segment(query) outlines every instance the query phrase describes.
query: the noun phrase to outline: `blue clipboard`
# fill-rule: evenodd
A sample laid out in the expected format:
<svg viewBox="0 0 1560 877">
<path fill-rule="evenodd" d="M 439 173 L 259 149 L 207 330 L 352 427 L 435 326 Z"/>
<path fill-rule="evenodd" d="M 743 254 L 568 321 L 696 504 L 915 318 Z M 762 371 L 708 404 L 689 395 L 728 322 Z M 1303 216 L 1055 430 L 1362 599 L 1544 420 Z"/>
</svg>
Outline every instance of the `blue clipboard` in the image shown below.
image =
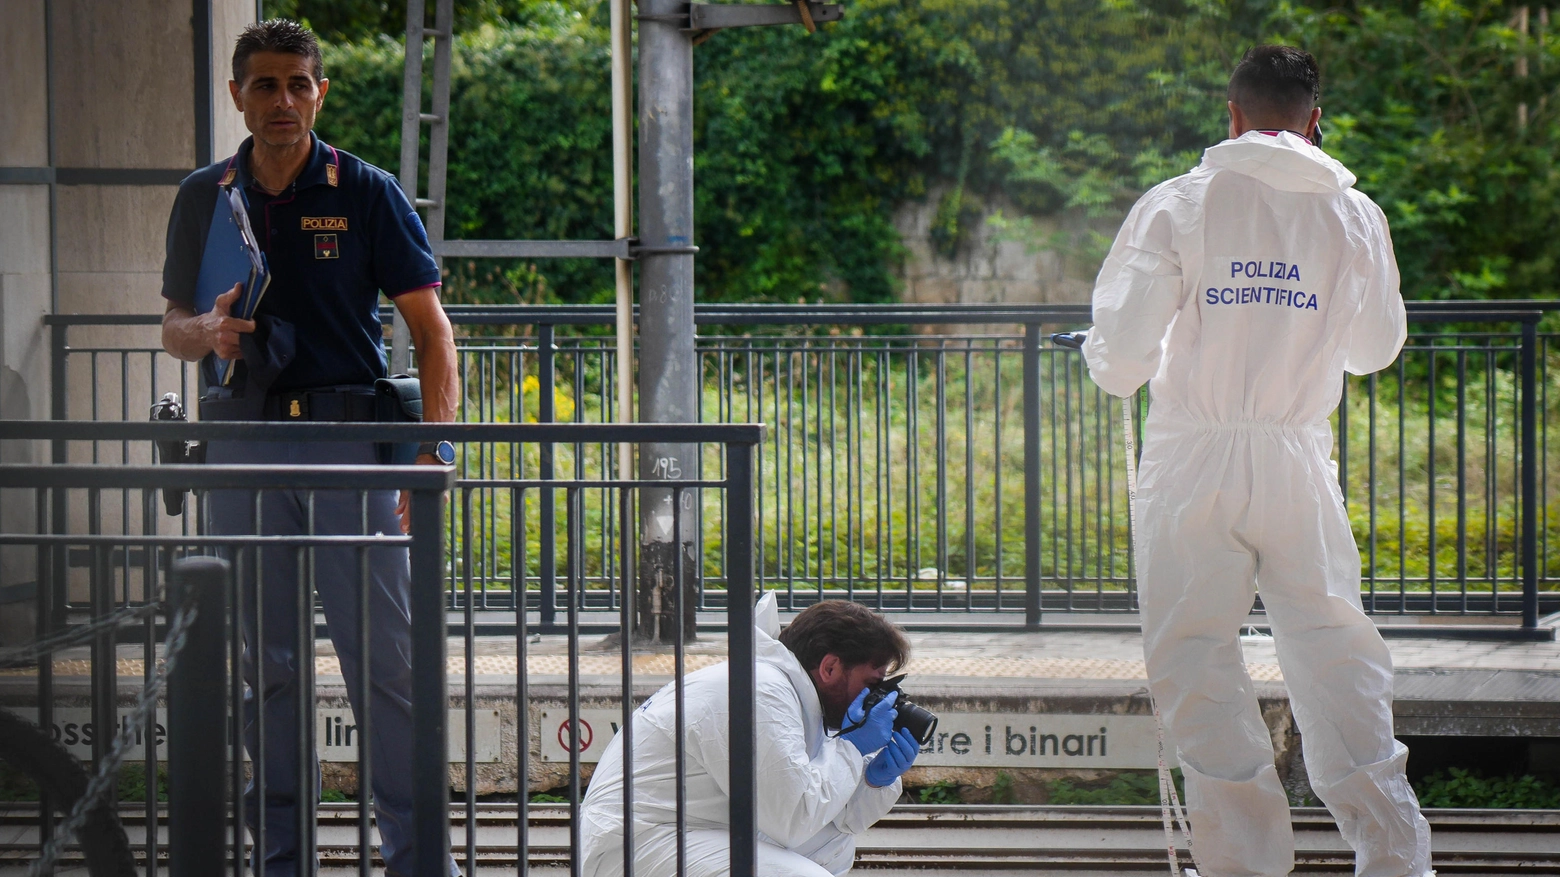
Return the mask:
<svg viewBox="0 0 1560 877">
<path fill-rule="evenodd" d="M 236 187 L 219 187 L 195 288 L 194 306 L 197 313 L 206 313 L 213 309 L 216 299 L 238 283 L 244 283 L 244 290 L 230 313 L 236 318 L 250 320 L 271 282 L 265 255 L 258 244 L 250 224 L 242 190 Z M 231 361 L 216 359 L 216 369 L 219 385 L 228 385 L 233 371 Z"/>
</svg>

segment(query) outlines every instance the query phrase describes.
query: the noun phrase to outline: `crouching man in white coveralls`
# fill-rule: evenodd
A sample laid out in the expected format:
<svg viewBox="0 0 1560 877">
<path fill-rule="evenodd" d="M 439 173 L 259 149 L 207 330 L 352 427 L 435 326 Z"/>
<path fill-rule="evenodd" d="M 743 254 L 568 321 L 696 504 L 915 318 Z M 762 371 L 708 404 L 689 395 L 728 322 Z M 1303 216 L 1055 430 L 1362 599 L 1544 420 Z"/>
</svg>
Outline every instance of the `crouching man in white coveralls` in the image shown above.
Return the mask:
<svg viewBox="0 0 1560 877">
<path fill-rule="evenodd" d="M 1147 192 L 1133 208 L 1100 272 L 1093 298 L 1094 327 L 1083 348 L 1095 382 L 1112 395 L 1127 396 L 1149 380 L 1152 401 L 1143 444 L 1140 492 L 1140 595 L 1149 685 L 1176 743 L 1185 776 L 1199 871 L 1206 877 L 1281 877 L 1293 869 L 1293 839 L 1286 797 L 1275 771 L 1274 756 L 1237 636 L 1258 589 L 1272 625 L 1311 784 L 1356 852 L 1358 877 L 1420 877 L 1430 870 L 1430 834 L 1404 772 L 1407 749 L 1392 736 L 1392 662 L 1381 637 L 1360 605 L 1360 559 L 1337 483 L 1328 416 L 1339 404 L 1343 373 L 1366 375 L 1393 363 L 1406 337 L 1405 313 L 1387 223 L 1379 206 L 1353 187 L 1356 177 L 1312 143 L 1320 116 L 1317 66 L 1308 52 L 1263 45 L 1246 53 L 1229 82 L 1230 139 L 1206 150 L 1200 166 Z"/>
<path fill-rule="evenodd" d="M 829 600 L 807 608 L 781 634 L 773 595 L 761 599 L 756 610 L 756 682 L 757 872 L 765 877 L 828 877 L 852 870 L 856 836 L 885 815 L 901 793 L 900 777 L 912 764 L 920 748 L 907 730 L 892 731 L 894 693 L 863 716 L 860 708 L 866 691 L 908 660 L 909 646 L 901 631 L 881 616 L 849 601 Z M 730 873 L 728 778 L 730 763 L 727 663 L 690 673 L 685 679 L 686 875 L 716 877 Z M 673 689 L 667 685 L 633 714 L 633 758 L 635 874 L 639 877 L 674 877 L 677 872 L 676 829 L 675 711 Z M 623 874 L 623 755 L 620 735 L 612 740 L 591 778 L 582 809 L 583 873 L 588 877 Z"/>
</svg>

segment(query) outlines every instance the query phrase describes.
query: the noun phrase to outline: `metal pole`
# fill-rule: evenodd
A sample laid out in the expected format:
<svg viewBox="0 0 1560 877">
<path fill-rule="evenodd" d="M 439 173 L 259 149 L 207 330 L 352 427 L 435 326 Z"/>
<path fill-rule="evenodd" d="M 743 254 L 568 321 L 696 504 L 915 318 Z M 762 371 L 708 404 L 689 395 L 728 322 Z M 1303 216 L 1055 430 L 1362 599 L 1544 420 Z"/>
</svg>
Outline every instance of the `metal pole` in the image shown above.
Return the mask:
<svg viewBox="0 0 1560 877">
<path fill-rule="evenodd" d="M 611 66 L 614 184 L 614 236 L 619 239 L 632 237 L 632 154 L 633 110 L 630 67 L 632 50 L 631 11 L 630 0 L 611 0 L 610 16 L 612 53 Z M 616 300 L 617 388 L 617 422 L 633 423 L 634 355 L 632 300 L 632 267 L 629 261 L 618 258 L 615 262 Z M 632 478 L 633 445 L 624 442 L 617 445 L 619 478 Z"/>
<path fill-rule="evenodd" d="M 676 19 L 687 14 L 687 5 L 676 0 L 641 0 L 640 9 L 639 179 L 640 185 L 641 294 L 640 311 L 641 367 L 639 371 L 640 419 L 648 422 L 689 423 L 699 420 L 693 303 L 693 72 L 691 39 Z M 655 630 L 657 606 L 695 606 L 693 594 L 685 600 L 655 599 L 655 590 L 677 586 L 692 589 L 692 582 L 674 583 L 675 551 L 691 551 L 699 517 L 697 512 L 681 516 L 682 533 L 673 533 L 672 491 L 660 488 L 642 493 L 640 516 L 642 551 L 638 613 L 641 630 Z M 699 478 L 697 445 L 647 442 L 640 450 L 640 476 L 651 481 Z M 664 618 L 659 628 L 669 635 L 674 626 Z M 687 491 L 691 506 L 698 506 L 697 491 Z"/>
<path fill-rule="evenodd" d="M 1522 448 L 1521 470 L 1522 490 L 1521 552 L 1523 594 L 1522 603 L 1523 627 L 1529 631 L 1538 627 L 1537 550 L 1538 512 L 1537 507 L 1537 394 L 1536 359 L 1537 337 L 1535 320 L 1527 320 L 1522 325 L 1520 360 L 1522 388 L 1521 410 Z"/>
<path fill-rule="evenodd" d="M 434 49 L 431 104 L 429 162 L 428 199 L 431 203 L 428 210 L 427 233 L 430 242 L 436 244 L 443 241 L 445 235 L 446 191 L 450 101 L 450 72 L 453 50 L 453 0 L 435 0 Z M 442 258 L 438 261 L 442 269 Z"/>
<path fill-rule="evenodd" d="M 223 690 L 225 682 L 227 603 L 230 578 L 229 562 L 218 557 L 193 557 L 175 562 L 169 577 L 171 594 L 170 609 L 191 602 L 197 614 L 188 631 L 183 653 L 168 681 L 169 874 L 173 877 L 204 877 L 223 873 L 225 862 L 225 790 L 218 780 L 225 774 L 225 714 L 221 708 L 213 709 L 212 694 Z"/>
<path fill-rule="evenodd" d="M 445 597 L 442 582 L 444 562 L 444 498 L 441 491 L 421 490 L 413 492 L 411 505 L 413 542 L 410 549 L 411 597 L 413 760 L 411 766 L 413 799 L 414 873 L 421 875 L 445 874 L 449 866 L 449 822 Z"/>
<path fill-rule="evenodd" d="M 756 876 L 756 795 L 754 695 L 755 689 L 755 650 L 753 564 L 754 500 L 753 457 L 756 445 L 726 444 L 727 466 L 728 516 L 726 523 L 728 562 L 727 574 L 729 639 L 730 775 L 731 877 L 752 877 Z"/>
<path fill-rule="evenodd" d="M 407 0 L 406 32 L 403 83 L 403 112 L 401 132 L 399 182 L 405 196 L 415 205 L 418 196 L 420 140 L 421 128 L 424 0 Z M 408 372 L 410 339 L 408 327 L 397 309 L 393 315 L 390 371 L 399 374 Z"/>
<path fill-rule="evenodd" d="M 1026 324 L 1023 357 L 1024 452 L 1025 554 L 1025 605 L 1026 627 L 1037 630 L 1041 619 L 1041 485 L 1040 365 L 1041 325 L 1036 323 Z"/>
</svg>

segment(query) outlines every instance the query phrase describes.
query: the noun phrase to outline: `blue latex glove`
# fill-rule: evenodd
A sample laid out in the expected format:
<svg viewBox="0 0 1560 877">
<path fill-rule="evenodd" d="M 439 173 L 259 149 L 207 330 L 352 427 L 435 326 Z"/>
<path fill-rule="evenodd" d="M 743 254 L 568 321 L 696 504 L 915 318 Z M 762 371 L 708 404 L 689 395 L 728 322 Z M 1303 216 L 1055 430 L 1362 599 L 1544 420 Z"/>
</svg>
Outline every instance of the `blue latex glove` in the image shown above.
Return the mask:
<svg viewBox="0 0 1560 877">
<path fill-rule="evenodd" d="M 913 764 L 920 748 L 919 744 L 908 729 L 902 728 L 893 734 L 889 742 L 868 765 L 865 771 L 865 779 L 873 788 L 882 788 L 890 785 L 907 771 Z"/>
<path fill-rule="evenodd" d="M 894 707 L 899 691 L 892 691 L 872 708 L 863 721 L 862 704 L 870 689 L 865 687 L 846 710 L 844 727 L 852 729 L 841 732 L 840 737 L 853 744 L 863 756 L 883 748 L 892 737 L 895 712 Z"/>
</svg>

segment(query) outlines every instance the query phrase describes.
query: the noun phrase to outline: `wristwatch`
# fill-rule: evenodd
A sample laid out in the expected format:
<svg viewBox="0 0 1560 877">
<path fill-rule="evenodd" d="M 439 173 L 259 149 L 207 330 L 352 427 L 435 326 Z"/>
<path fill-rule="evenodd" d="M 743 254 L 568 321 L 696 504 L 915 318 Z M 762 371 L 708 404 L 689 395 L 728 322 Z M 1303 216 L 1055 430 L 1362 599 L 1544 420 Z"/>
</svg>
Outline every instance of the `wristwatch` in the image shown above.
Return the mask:
<svg viewBox="0 0 1560 877">
<path fill-rule="evenodd" d="M 419 444 L 417 452 L 418 456 L 427 455 L 433 455 L 441 464 L 450 465 L 455 462 L 455 450 L 452 442 L 446 440 L 435 442 L 426 442 Z"/>
</svg>

